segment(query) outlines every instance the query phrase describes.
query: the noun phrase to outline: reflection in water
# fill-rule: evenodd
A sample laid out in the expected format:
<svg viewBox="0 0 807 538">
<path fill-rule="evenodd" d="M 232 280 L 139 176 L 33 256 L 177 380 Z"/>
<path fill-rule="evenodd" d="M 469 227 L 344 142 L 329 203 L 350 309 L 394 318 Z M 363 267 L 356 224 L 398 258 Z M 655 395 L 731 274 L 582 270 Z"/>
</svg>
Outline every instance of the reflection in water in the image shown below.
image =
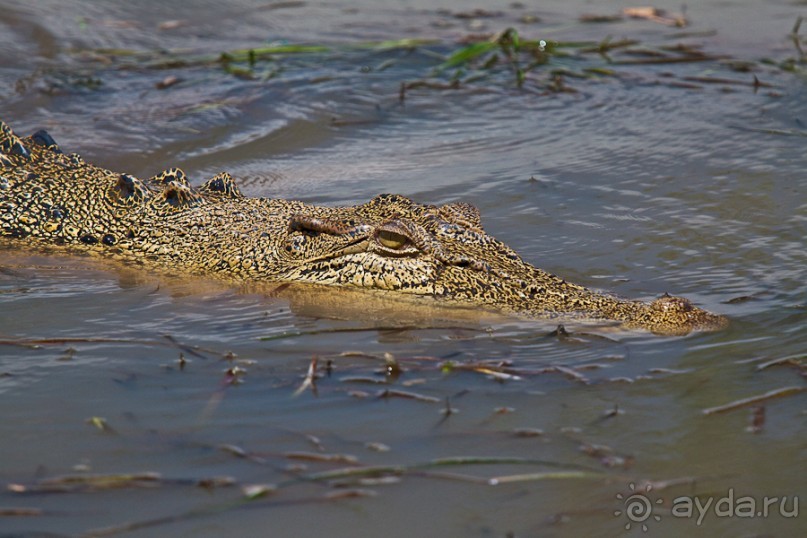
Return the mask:
<svg viewBox="0 0 807 538">
<path fill-rule="evenodd" d="M 583 12 L 617 13 L 620 6 L 565 1 L 473 11 L 454 5 L 282 2 L 197 2 L 186 4 L 70 1 L 8 2 L 0 12 L 0 117 L 22 132 L 46 127 L 64 147 L 114 169 L 148 176 L 169 165 L 183 166 L 197 184 L 223 169 L 234 174 L 249 195 L 299 198 L 320 203 L 354 203 L 384 192 L 398 192 L 431 204 L 465 199 L 481 207 L 484 227 L 538 266 L 589 286 L 647 299 L 669 290 L 733 318 L 726 331 L 674 339 L 610 333 L 578 327 L 551 337 L 554 326 L 374 301 L 360 294 L 290 288 L 235 288 L 207 281 L 151 275 L 88 261 L 0 250 L 0 481 L 31 487 L 65 474 L 109 473 L 120 490 L 75 486 L 63 495 L 0 493 L 0 506 L 40 509 L 45 515 L 22 518 L 0 510 L 0 527 L 13 534 L 57 532 L 73 535 L 130 521 L 153 523 L 129 534 L 216 536 L 224 526 L 246 534 L 265 533 L 268 520 L 278 535 L 378 535 L 392 536 L 617 535 L 625 528 L 616 494 L 650 479 L 658 499 L 728 490 L 759 496 L 799 494 L 804 441 L 803 394 L 762 402 L 759 409 L 703 417 L 701 410 L 801 383 L 805 321 L 807 208 L 803 175 L 804 79 L 757 58 L 785 59 L 795 53 L 788 36 L 799 10 L 788 4 L 702 2 L 688 13 L 693 26 L 681 29 L 628 19 L 604 26 L 577 22 Z M 676 64 L 610 65 L 596 53 L 558 57 L 516 89 L 505 62 L 498 75 L 451 90 L 411 88 L 400 102 L 400 84 L 428 77 L 438 60 L 468 34 L 500 31 L 514 25 L 522 36 L 600 42 L 607 36 L 628 36 L 641 42 L 611 58 L 642 57 L 682 45 L 735 60 Z M 260 63 L 258 79 L 226 74 L 220 64 L 144 69 L 123 52 L 158 61 L 162 50 L 207 55 L 275 43 L 350 43 L 405 38 L 436 38 L 437 44 L 406 50 L 345 49 L 323 57 L 301 55 Z M 664 513 L 652 532 L 663 535 L 765 532 L 796 536 L 800 520 L 722 518 L 697 527 Z M 163 478 L 142 490 L 120 474 L 157 471 Z M 240 505 L 255 483 L 276 485 L 277 493 Z M 317 357 L 316 388 L 292 398 Z M 569 92 L 543 92 L 555 68 Z M 587 67 L 607 67 L 613 74 L 576 78 Z M 421 464 L 465 455 L 474 459 L 431 467 Z M 394 472 L 360 474 L 366 466 L 395 466 Z M 219 476 L 231 477 L 239 487 L 211 487 Z M 758 434 L 744 431 L 762 413 L 765 418 Z M 511 477 L 496 487 L 487 484 L 490 477 Z M 158 90 L 169 75 L 182 81 Z M 96 429 L 102 417 L 114 432 Z M 316 473 L 341 470 L 327 480 Z"/>
</svg>

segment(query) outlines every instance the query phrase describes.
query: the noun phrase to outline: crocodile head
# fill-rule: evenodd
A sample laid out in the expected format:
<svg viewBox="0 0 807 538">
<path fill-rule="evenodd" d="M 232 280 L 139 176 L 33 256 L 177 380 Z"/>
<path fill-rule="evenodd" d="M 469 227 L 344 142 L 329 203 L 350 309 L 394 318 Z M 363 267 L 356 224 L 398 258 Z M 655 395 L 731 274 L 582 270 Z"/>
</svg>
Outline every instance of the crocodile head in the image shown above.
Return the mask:
<svg viewBox="0 0 807 538">
<path fill-rule="evenodd" d="M 214 273 L 231 280 L 266 280 L 316 283 L 383 290 L 400 294 L 431 297 L 453 304 L 543 317 L 614 321 L 627 328 L 642 328 L 665 334 L 684 334 L 694 330 L 718 329 L 726 325 L 725 318 L 704 311 L 687 300 L 666 295 L 650 303 L 622 299 L 573 284 L 529 264 L 505 244 L 484 233 L 478 211 L 468 204 L 422 205 L 398 195 L 381 195 L 364 204 L 348 207 L 321 207 L 288 200 L 243 197 L 228 173 L 219 174 L 198 188 L 192 187 L 182 170 L 170 169 L 145 181 L 90 165 L 74 154 L 65 155 L 44 130 L 22 140 L 0 121 L 0 236 L 98 254 L 161 269 L 189 273 Z"/>
<path fill-rule="evenodd" d="M 311 216 L 303 212 L 291 215 L 280 252 L 282 258 L 280 278 L 288 280 L 370 288 L 435 297 L 451 303 L 551 318 L 576 318 L 582 320 L 614 320 L 629 328 L 644 328 L 660 334 L 685 334 L 693 330 L 711 330 L 725 327 L 726 319 L 695 307 L 686 299 L 665 295 L 650 303 L 625 300 L 592 291 L 539 269 L 524 261 L 513 249 L 484 232 L 478 210 L 469 204 L 455 203 L 438 206 L 418 204 L 402 196 L 386 194 L 378 196 L 366 204 L 349 208 L 338 208 Z"/>
</svg>

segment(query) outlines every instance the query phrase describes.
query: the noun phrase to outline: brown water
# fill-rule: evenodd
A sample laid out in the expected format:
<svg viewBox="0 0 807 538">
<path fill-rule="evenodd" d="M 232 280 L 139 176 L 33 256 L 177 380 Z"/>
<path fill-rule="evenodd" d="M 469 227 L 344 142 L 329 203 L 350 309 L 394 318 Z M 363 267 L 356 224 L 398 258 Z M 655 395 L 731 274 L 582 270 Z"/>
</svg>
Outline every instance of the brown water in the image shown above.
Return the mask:
<svg viewBox="0 0 807 538">
<path fill-rule="evenodd" d="M 74 536 L 112 527 L 111 535 L 152 536 L 804 536 L 807 532 L 807 408 L 804 393 L 765 401 L 762 431 L 750 434 L 751 407 L 705 416 L 701 410 L 785 387 L 804 387 L 807 328 L 807 181 L 804 176 L 807 105 L 804 63 L 789 73 L 777 64 L 799 56 L 788 34 L 805 7 L 798 2 L 708 1 L 689 6 L 690 27 L 681 29 L 642 20 L 583 25 L 581 13 L 618 14 L 623 2 L 495 2 L 475 14 L 458 2 L 186 2 L 6 1 L 0 13 L 0 117 L 21 134 L 45 127 L 66 150 L 116 170 L 147 176 L 169 166 L 181 166 L 197 183 L 222 169 L 234 174 L 248 195 L 291 197 L 319 203 L 356 203 L 382 192 L 398 192 L 432 204 L 464 199 L 479 206 L 487 230 L 537 265 L 579 283 L 645 299 L 669 290 L 732 318 L 727 331 L 676 338 L 579 331 L 568 338 L 546 337 L 552 326 L 395 305 L 358 294 L 228 287 L 202 280 L 160 277 L 92 261 L 0 249 L 0 483 L 0 536 Z M 463 37 L 512 27 L 525 37 L 568 41 L 636 39 L 632 49 L 610 53 L 615 60 L 648 59 L 638 53 L 683 44 L 723 60 L 610 66 L 597 54 L 575 52 L 530 73 L 520 91 L 506 65 L 455 90 L 412 87 L 400 103 L 400 84 L 425 79 L 446 84 L 453 73 L 427 78 Z M 150 69 L 159 49 L 188 57 L 276 43 L 326 43 L 334 50 L 257 63 L 255 79 L 238 78 L 216 65 Z M 785 512 L 747 517 L 673 513 L 676 497 L 715 503 L 729 495 L 754 498 L 759 512 L 765 497 L 786 498 Z M 649 480 L 654 518 L 629 520 L 630 483 L 641 493 Z M 568 92 L 548 91 L 552 68 L 578 73 L 588 67 L 613 69 L 613 76 L 561 77 Z M 413 50 L 354 47 L 350 44 L 405 38 L 437 40 Z M 317 472 L 378 465 L 397 469 L 323 479 Z M 314 356 L 323 377 L 295 396 Z M 117 489 L 59 477 L 117 476 Z M 274 484 L 275 493 L 246 502 L 244 486 Z M 519 377 L 496 381 L 482 368 L 508 364 Z M 386 353 L 398 358 L 402 374 L 383 375 Z M 124 480 L 126 473 L 159 473 L 161 479 Z M 299 452 L 352 457 L 319 462 Z M 232 485 L 201 487 L 213 477 L 228 477 Z M 155 87 L 169 75 L 183 80 L 164 90 Z M 760 370 L 765 360 L 792 359 Z"/>
</svg>

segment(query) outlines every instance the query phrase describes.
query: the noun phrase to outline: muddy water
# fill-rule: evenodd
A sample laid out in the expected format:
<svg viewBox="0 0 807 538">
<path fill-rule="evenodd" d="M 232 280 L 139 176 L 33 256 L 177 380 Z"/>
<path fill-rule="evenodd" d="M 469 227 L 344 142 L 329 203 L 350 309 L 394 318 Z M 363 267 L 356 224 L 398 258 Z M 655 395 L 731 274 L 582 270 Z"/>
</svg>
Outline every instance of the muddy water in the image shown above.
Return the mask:
<svg viewBox="0 0 807 538">
<path fill-rule="evenodd" d="M 752 434 L 752 407 L 704 416 L 702 410 L 786 387 L 803 388 L 807 333 L 807 182 L 804 178 L 807 88 L 802 64 L 792 73 L 779 67 L 799 55 L 788 35 L 804 8 L 795 3 L 747 1 L 690 5 L 684 30 L 641 19 L 583 25 L 580 14 L 618 14 L 622 2 L 495 3 L 478 12 L 457 3 L 193 2 L 192 9 L 154 2 L 5 2 L 0 15 L 0 117 L 21 134 L 45 127 L 65 149 L 117 170 L 147 177 L 170 165 L 181 166 L 197 182 L 223 169 L 233 173 L 248 195 L 292 197 L 320 203 L 357 203 L 381 192 L 398 192 L 428 203 L 468 200 L 480 207 L 486 229 L 541 267 L 590 286 L 646 299 L 669 290 L 733 319 L 728 330 L 676 339 L 582 330 L 558 339 L 547 324 L 497 319 L 320 290 L 224 286 L 204 280 L 152 275 L 91 260 L 30 253 L 5 244 L 0 253 L 0 482 L 0 536 L 74 536 L 100 531 L 137 536 L 643 536 L 642 523 L 656 536 L 803 536 L 805 501 L 805 396 L 793 394 L 763 402 Z M 618 64 L 576 49 L 529 73 L 520 91 L 507 65 L 448 90 L 452 72 L 430 77 L 435 66 L 466 36 L 500 31 L 515 26 L 523 37 L 562 41 L 636 40 L 634 46 L 608 53 Z M 326 44 L 331 51 L 258 61 L 250 76 L 208 62 L 154 69 L 150 62 L 212 55 L 271 43 Z M 648 63 L 678 44 L 709 56 L 704 62 Z M 627 516 L 631 485 L 653 504 L 651 517 Z M 405 38 L 435 41 L 412 49 L 359 47 L 351 45 Z M 685 499 L 717 504 L 723 510 L 686 513 Z M 315 356 L 321 377 L 296 395 Z M 253 485 L 273 485 L 274 493 L 246 501 Z M 400 101 L 400 84 L 426 80 L 434 84 L 409 89 Z M 610 73 L 578 79 L 585 68 L 611 69 Z M 401 374 L 385 367 L 385 353 L 396 358 Z M 486 371 L 505 364 L 514 378 Z M 115 477 L 108 489 L 91 476 Z M 779 497 L 764 515 L 764 498 Z"/>
</svg>

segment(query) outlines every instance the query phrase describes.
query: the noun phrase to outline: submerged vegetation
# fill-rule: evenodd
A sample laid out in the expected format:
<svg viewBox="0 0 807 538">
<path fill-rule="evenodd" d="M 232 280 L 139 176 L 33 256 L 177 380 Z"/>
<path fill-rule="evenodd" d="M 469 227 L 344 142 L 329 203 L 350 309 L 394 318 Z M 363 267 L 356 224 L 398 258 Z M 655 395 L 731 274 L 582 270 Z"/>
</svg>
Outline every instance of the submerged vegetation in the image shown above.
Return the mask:
<svg viewBox="0 0 807 538">
<path fill-rule="evenodd" d="M 171 72 L 154 85 L 158 89 L 167 89 L 180 84 L 192 84 L 196 70 L 211 70 L 248 81 L 267 81 L 305 70 L 315 73 L 320 66 L 342 62 L 363 66 L 351 76 L 382 72 L 400 64 L 406 68 L 406 80 L 400 82 L 399 97 L 404 101 L 407 91 L 417 89 L 514 88 L 542 93 L 576 92 L 575 81 L 626 76 L 628 68 L 645 65 L 684 64 L 689 63 L 708 64 L 712 71 L 733 72 L 740 76 L 690 75 L 678 79 L 670 72 L 654 78 L 655 82 L 686 89 L 700 89 L 714 84 L 726 91 L 738 86 L 748 86 L 756 90 L 773 87 L 755 74 L 765 68 L 802 73 L 807 65 L 800 34 L 801 18 L 797 20 L 789 37 L 796 54 L 779 60 L 768 58 L 735 58 L 706 51 L 696 39 L 714 36 L 712 31 L 690 32 L 680 30 L 689 23 L 683 15 L 671 16 L 657 10 L 631 12 L 626 9 L 625 16 L 659 22 L 677 30 L 661 36 L 661 43 L 646 44 L 635 38 L 614 39 L 610 34 L 598 41 L 564 41 L 547 38 L 528 38 L 511 26 L 497 33 L 471 34 L 452 44 L 436 38 L 407 38 L 378 41 L 327 43 L 271 43 L 213 53 L 200 53 L 185 49 L 152 51 L 114 48 L 72 49 L 68 54 L 79 62 L 80 68 L 43 67 L 17 82 L 17 90 L 22 92 L 34 87 L 48 93 L 60 93 L 71 89 L 98 90 L 103 88 L 106 70 L 136 70 L 142 72 Z M 581 24 L 621 21 L 623 16 L 588 16 L 580 17 Z M 322 75 L 315 75 L 315 82 L 323 81 Z"/>
<path fill-rule="evenodd" d="M 67 474 L 45 474 L 29 480 L 12 480 L 4 486 L 13 506 L 0 506 L 0 518 L 35 518 L 64 515 L 51 512 L 45 500 L 55 495 L 90 498 L 117 494 L 129 499 L 137 492 L 156 501 L 163 495 L 194 498 L 193 491 L 205 491 L 211 495 L 187 508 L 175 507 L 171 513 L 155 510 L 124 522 L 85 529 L 84 536 L 116 536 L 142 529 L 154 529 L 245 510 L 267 510 L 298 505 L 312 507 L 370 497 L 411 479 L 475 488 L 501 488 L 571 481 L 580 482 L 592 490 L 617 483 L 639 483 L 658 491 L 682 492 L 707 491 L 713 477 L 688 475 L 653 481 L 641 474 L 641 455 L 595 441 L 598 429 L 607 424 L 622 428 L 639 409 L 628 403 L 629 412 L 617 404 L 589 415 L 590 423 L 549 431 L 527 426 L 513 426 L 513 418 L 535 420 L 534 411 L 501 406 L 490 409 L 488 417 L 470 428 L 452 422 L 465 405 L 465 395 L 486 393 L 477 383 L 501 387 L 526 383 L 546 389 L 557 383 L 578 387 L 629 385 L 660 387 L 673 377 L 700 376 L 698 371 L 652 367 L 632 378 L 607 376 L 610 365 L 625 358 L 614 352 L 625 344 L 599 335 L 570 332 L 560 327 L 555 332 L 527 337 L 566 346 L 600 345 L 611 354 L 599 357 L 519 366 L 503 359 L 475 360 L 429 356 L 396 357 L 391 354 L 349 351 L 313 358 L 308 365 L 274 383 L 274 388 L 295 401 L 326 398 L 331 406 L 341 401 L 357 402 L 353 412 L 371 415 L 373 408 L 397 399 L 407 413 L 430 417 L 434 439 L 453 438 L 464 446 L 471 439 L 484 439 L 484 446 L 467 446 L 464 452 L 421 460 L 411 458 L 404 447 L 391 446 L 371 439 L 351 439 L 329 433 L 325 439 L 302 428 L 285 431 L 283 441 L 274 440 L 277 432 L 262 432 L 245 442 L 208 441 L 204 428 L 227 400 L 236 399 L 244 384 L 266 384 L 266 362 L 189 344 L 168 335 L 152 339 L 49 338 L 45 339 L 3 339 L 0 346 L 31 350 L 51 350 L 68 364 L 81 358 L 84 348 L 113 343 L 178 355 L 172 363 L 147 366 L 162 376 L 192 375 L 210 377 L 206 385 L 214 388 L 206 401 L 198 400 L 199 414 L 193 428 L 174 431 L 168 426 L 142 427 L 138 422 L 92 416 L 86 419 L 85 433 L 109 449 L 148 444 L 151 450 L 165 455 L 179 451 L 233 468 L 232 474 L 198 475 L 145 470 L 95 471 L 89 466 L 79 466 Z M 701 410 L 692 420 L 713 421 L 728 413 L 751 406 L 749 433 L 757 434 L 765 429 L 767 402 L 805 393 L 804 386 L 786 386 Z M 774 359 L 737 361 L 736 365 L 756 376 L 773 369 L 803 377 L 805 370 L 803 354 Z M 441 399 L 451 378 L 475 381 L 468 388 Z M 350 328 L 346 331 L 411 332 L 414 328 Z M 264 342 L 305 337 L 313 333 L 284 334 L 257 339 Z M 481 338 L 478 330 L 456 328 L 458 339 Z M 132 375 L 116 381 L 132 390 L 141 376 Z M 591 510 L 610 512 L 609 498 Z M 340 451 L 352 445 L 351 453 Z"/>
</svg>

